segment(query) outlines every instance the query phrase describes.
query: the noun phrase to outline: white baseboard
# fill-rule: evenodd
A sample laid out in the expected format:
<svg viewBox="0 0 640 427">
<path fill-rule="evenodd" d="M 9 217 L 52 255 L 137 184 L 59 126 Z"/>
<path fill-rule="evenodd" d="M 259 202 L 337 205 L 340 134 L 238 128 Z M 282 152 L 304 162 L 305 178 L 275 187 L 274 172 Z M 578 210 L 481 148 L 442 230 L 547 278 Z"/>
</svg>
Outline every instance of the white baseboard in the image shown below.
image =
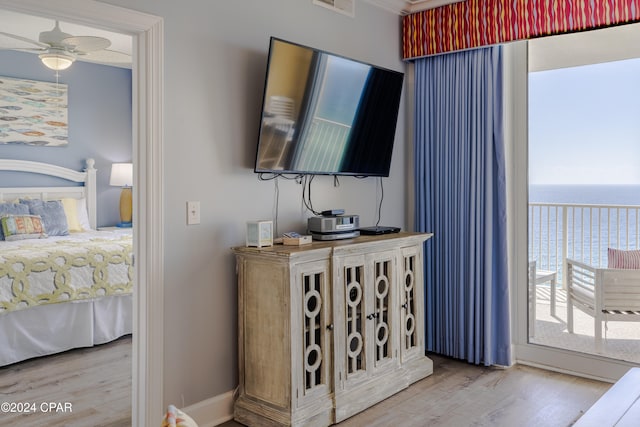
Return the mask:
<svg viewBox="0 0 640 427">
<path fill-rule="evenodd" d="M 199 427 L 212 427 L 217 426 L 229 420 L 233 419 L 233 408 L 235 389 L 223 394 L 202 401 L 181 409 L 192 418 L 195 420 Z"/>
</svg>

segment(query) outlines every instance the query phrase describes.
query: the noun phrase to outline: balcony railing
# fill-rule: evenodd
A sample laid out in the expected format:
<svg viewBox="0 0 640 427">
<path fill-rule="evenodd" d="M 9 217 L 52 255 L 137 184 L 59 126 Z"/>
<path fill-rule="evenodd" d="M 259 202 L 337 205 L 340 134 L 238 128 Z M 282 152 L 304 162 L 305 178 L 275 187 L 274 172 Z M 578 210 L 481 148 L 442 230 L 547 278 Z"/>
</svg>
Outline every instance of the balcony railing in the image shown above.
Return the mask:
<svg viewBox="0 0 640 427">
<path fill-rule="evenodd" d="M 338 170 L 343 159 L 347 144 L 347 140 L 351 126 L 324 119 L 315 115 L 308 129 L 307 142 L 302 149 L 302 152 L 296 160 L 296 167 L 301 170 L 328 171 Z"/>
<path fill-rule="evenodd" d="M 639 249 L 640 229 L 639 222 L 640 206 L 542 203 L 529 203 L 529 259 L 536 260 L 538 269 L 558 271 L 558 283 L 563 284 L 566 276 L 566 258 L 572 258 L 596 267 L 607 267 L 607 251 L 608 247 L 624 249 Z"/>
</svg>

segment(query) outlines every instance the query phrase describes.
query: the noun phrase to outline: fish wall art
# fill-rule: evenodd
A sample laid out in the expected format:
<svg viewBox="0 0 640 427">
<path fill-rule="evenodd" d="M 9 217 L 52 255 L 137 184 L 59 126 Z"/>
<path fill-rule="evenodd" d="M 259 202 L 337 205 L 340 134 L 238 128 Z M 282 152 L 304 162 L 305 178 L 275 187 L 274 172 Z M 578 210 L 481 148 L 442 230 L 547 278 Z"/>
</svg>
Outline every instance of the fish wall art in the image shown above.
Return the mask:
<svg viewBox="0 0 640 427">
<path fill-rule="evenodd" d="M 36 146 L 66 146 L 68 142 L 68 85 L 54 82 L 45 82 L 4 77 L 0 76 L 0 145 L 7 144 L 18 144 Z"/>
</svg>

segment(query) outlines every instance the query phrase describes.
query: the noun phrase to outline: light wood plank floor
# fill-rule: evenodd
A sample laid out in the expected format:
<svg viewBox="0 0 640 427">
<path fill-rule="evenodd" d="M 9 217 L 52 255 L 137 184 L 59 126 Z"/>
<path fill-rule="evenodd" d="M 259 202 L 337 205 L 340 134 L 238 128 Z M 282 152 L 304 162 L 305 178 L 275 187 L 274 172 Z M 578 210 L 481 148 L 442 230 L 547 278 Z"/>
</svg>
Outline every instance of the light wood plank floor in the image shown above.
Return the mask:
<svg viewBox="0 0 640 427">
<path fill-rule="evenodd" d="M 507 370 L 475 366 L 459 361 L 432 355 L 434 363 L 434 374 L 371 408 L 339 424 L 338 427 L 440 427 L 482 427 L 511 427 L 518 426 L 545 427 L 568 427 L 612 385 L 525 366 L 516 366 Z M 0 425 L 17 424 L 21 426 L 74 426 L 83 427 L 110 426 L 131 426 L 131 337 L 126 337 L 114 342 L 91 349 L 79 349 L 57 355 L 32 360 L 0 368 L 0 402 L 36 402 L 71 402 L 73 413 L 43 413 L 38 406 L 37 413 L 24 415 L 0 413 Z M 241 425 L 230 420 L 223 427 L 237 427 Z"/>
<path fill-rule="evenodd" d="M 339 427 L 461 427 L 564 427 L 572 425 L 612 384 L 605 383 L 520 365 L 507 369 L 475 366 L 459 361 L 432 355 L 434 363 L 434 374 L 367 410 L 339 424 Z M 230 420 L 223 427 L 237 427 L 242 425 Z"/>
<path fill-rule="evenodd" d="M 8 402 L 16 405 L 26 403 L 35 405 L 35 413 L 7 413 L 4 409 L 0 413 L 0 425 L 18 425 L 24 427 L 37 426 L 92 427 L 103 426 L 118 427 L 131 425 L 131 378 L 132 366 L 131 362 L 132 344 L 131 336 L 127 336 L 113 342 L 91 348 L 77 349 L 55 355 L 30 360 L 0 368 L 0 402 Z M 62 403 L 61 407 L 48 407 L 47 402 Z M 65 410 L 65 402 L 70 404 L 71 412 Z"/>
</svg>

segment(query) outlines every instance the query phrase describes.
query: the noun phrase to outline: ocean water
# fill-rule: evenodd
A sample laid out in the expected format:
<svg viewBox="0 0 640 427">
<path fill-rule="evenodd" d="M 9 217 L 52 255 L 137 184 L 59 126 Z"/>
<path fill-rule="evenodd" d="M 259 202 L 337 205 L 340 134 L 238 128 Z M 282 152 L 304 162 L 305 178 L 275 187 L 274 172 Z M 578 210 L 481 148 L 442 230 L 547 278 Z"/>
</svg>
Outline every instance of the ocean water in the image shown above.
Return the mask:
<svg viewBox="0 0 640 427">
<path fill-rule="evenodd" d="M 529 201 L 536 203 L 544 202 L 549 203 L 595 204 L 618 205 L 636 205 L 640 206 L 640 185 L 529 185 Z"/>
<path fill-rule="evenodd" d="M 640 185 L 530 185 L 529 190 L 529 203 L 542 203 L 584 205 L 600 205 L 615 206 L 615 208 L 593 207 L 566 208 L 556 207 L 529 208 L 529 257 L 538 261 L 539 268 L 558 270 L 562 264 L 562 251 L 566 243 L 569 257 L 599 267 L 607 267 L 607 248 L 634 249 L 640 248 Z M 566 241 L 564 241 L 566 228 Z"/>
</svg>

